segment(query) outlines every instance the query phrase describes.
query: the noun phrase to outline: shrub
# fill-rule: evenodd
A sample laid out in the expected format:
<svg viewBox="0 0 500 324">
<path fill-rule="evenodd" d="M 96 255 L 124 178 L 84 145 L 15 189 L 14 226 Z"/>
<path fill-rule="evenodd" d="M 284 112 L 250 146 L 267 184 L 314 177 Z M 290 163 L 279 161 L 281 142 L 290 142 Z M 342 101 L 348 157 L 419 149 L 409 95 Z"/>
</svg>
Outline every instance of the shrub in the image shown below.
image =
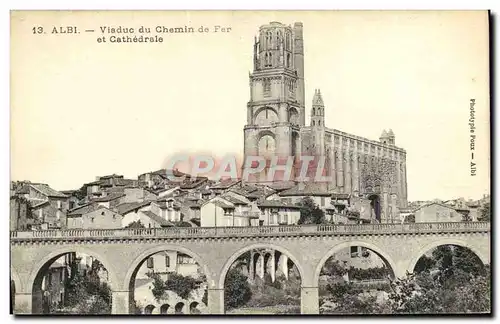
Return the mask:
<svg viewBox="0 0 500 324">
<path fill-rule="evenodd" d="M 228 271 L 225 281 L 225 304 L 227 309 L 239 307 L 245 305 L 252 297 L 252 292 L 246 276 L 245 276 L 235 269 L 232 269 Z"/>
</svg>

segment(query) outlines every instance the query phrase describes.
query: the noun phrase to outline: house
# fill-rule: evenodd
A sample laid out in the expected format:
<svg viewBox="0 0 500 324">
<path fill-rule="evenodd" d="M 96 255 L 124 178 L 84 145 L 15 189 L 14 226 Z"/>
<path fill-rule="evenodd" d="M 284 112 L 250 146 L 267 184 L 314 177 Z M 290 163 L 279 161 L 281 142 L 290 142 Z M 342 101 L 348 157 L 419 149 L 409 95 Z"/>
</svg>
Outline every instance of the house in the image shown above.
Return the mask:
<svg viewBox="0 0 500 324">
<path fill-rule="evenodd" d="M 156 196 L 157 194 L 158 200 L 159 198 L 170 197 L 174 197 L 178 196 L 181 192 L 180 186 L 176 185 L 167 186 L 165 188 L 155 189 L 150 189 Z"/>
<path fill-rule="evenodd" d="M 180 183 L 180 189 L 183 190 L 188 191 L 188 192 L 202 188 L 203 188 L 208 184 L 209 180 L 207 177 L 191 177 L 189 178 L 188 178 L 184 181 Z"/>
<path fill-rule="evenodd" d="M 184 221 L 191 222 L 195 224 L 196 226 L 200 226 L 201 210 L 201 205 L 206 201 L 196 197 L 189 196 L 182 199 L 179 198 L 181 215 Z"/>
<path fill-rule="evenodd" d="M 62 193 L 53 189 L 49 185 L 38 183 L 23 182 L 18 184 L 17 189 L 15 194 L 28 200 L 31 205 L 32 214 L 41 224 L 45 224 L 45 227 L 50 228 L 64 228 L 66 223 L 66 212 L 69 210 L 68 197 Z"/>
<path fill-rule="evenodd" d="M 180 208 L 180 204 L 173 198 L 162 198 L 158 200 L 151 203 L 151 207 L 150 209 L 153 214 L 159 216 L 165 220 L 173 223 L 182 221 Z"/>
<path fill-rule="evenodd" d="M 123 175 L 111 174 L 113 175 L 100 176 L 96 177 L 96 181 L 85 184 L 87 195 L 90 198 L 102 197 L 106 193 L 123 193 L 123 189 L 128 186 L 129 187 L 137 187 L 139 181 L 131 179 L 125 179 Z"/>
<path fill-rule="evenodd" d="M 299 183 L 293 187 L 279 192 L 279 197 L 284 198 L 289 202 L 295 204 L 299 202 L 306 197 L 310 197 L 320 209 L 326 210 L 326 208 L 331 206 L 332 196 L 332 192 L 325 187 L 323 183 Z"/>
<path fill-rule="evenodd" d="M 330 206 L 325 207 L 325 219 L 329 222 L 335 224 L 348 224 L 355 223 L 354 217 L 350 217 L 347 213 L 348 208 L 350 204 L 351 195 L 346 193 L 333 193 L 331 195 Z"/>
<path fill-rule="evenodd" d="M 67 196 L 68 196 L 68 210 L 72 209 L 78 206 L 80 200 L 79 197 L 79 190 L 66 190 L 60 192 L 64 194 Z"/>
<path fill-rule="evenodd" d="M 35 220 L 32 214 L 31 210 L 31 206 L 29 202 L 26 198 L 19 196 L 10 196 L 10 231 L 22 231 L 31 230 L 33 224 Z"/>
<path fill-rule="evenodd" d="M 66 297 L 66 289 L 65 285 L 68 279 L 68 274 L 69 268 L 65 261 L 65 257 L 61 257 L 52 263 L 48 268 L 42 279 L 42 283 L 41 287 L 42 293 L 42 307 L 47 313 L 51 310 L 62 308 Z"/>
<path fill-rule="evenodd" d="M 181 172 L 176 169 L 173 170 L 162 169 L 152 172 L 145 173 L 138 176 L 138 182 L 141 187 L 151 188 L 155 190 L 167 189 L 168 188 L 179 187 L 181 190 L 190 191 L 206 186 L 209 182 L 209 179 L 206 177 L 194 177 L 188 174 Z"/>
<path fill-rule="evenodd" d="M 117 229 L 122 227 L 122 222 L 123 216 L 115 211 L 108 208 L 97 203 L 90 203 L 90 204 L 76 208 L 68 212 L 67 219 L 67 229 Z"/>
<path fill-rule="evenodd" d="M 300 211 L 301 207 L 297 205 L 284 201 L 278 200 L 263 200 L 257 203 L 257 205 L 260 210 L 259 225 L 263 226 L 284 225 L 297 225 L 300 218 Z"/>
<path fill-rule="evenodd" d="M 102 195 L 101 186 L 100 188 L 101 181 L 97 180 L 92 182 L 84 184 L 84 186 L 86 189 L 87 197 L 91 198 L 90 199 L 94 198 L 99 197 Z"/>
<path fill-rule="evenodd" d="M 124 187 L 123 192 L 124 196 L 121 197 L 120 202 L 123 203 L 130 203 L 137 202 L 152 201 L 158 199 L 158 195 L 155 193 L 147 189 L 138 187 Z"/>
<path fill-rule="evenodd" d="M 260 213 L 255 203 L 250 204 L 240 199 L 230 195 L 226 195 L 223 197 L 215 197 L 202 204 L 200 214 L 200 225 L 203 227 L 216 227 L 239 226 L 259 226 L 259 217 Z"/>
<path fill-rule="evenodd" d="M 165 188 L 165 186 L 168 182 L 172 182 L 169 176 L 178 177 L 190 178 L 190 175 L 179 171 L 176 169 L 172 170 L 162 169 L 156 171 L 145 173 L 138 176 L 138 180 L 139 186 L 143 187 L 154 188 Z"/>
<path fill-rule="evenodd" d="M 258 185 L 244 184 L 240 183 L 239 185 L 233 186 L 228 189 L 228 191 L 236 193 L 244 197 L 250 201 L 254 201 L 262 199 L 266 199 L 273 195 L 276 191 L 267 186 L 263 185 Z"/>
<path fill-rule="evenodd" d="M 126 227 L 135 222 L 140 222 L 144 227 L 149 228 L 157 228 L 174 226 L 174 224 L 167 220 L 167 219 L 156 214 L 151 211 L 151 206 L 152 202 L 146 201 L 147 202 L 124 203 L 117 206 L 116 209 L 123 216 L 122 223 L 122 227 Z"/>
<path fill-rule="evenodd" d="M 339 251 L 333 255 L 333 259 L 341 263 L 345 263 L 348 267 L 352 267 L 360 269 L 368 269 L 377 267 L 381 267 L 385 266 L 384 260 L 375 253 L 364 247 L 356 246 L 350 246 L 350 247 L 343 249 Z"/>
<path fill-rule="evenodd" d="M 464 198 L 457 198 L 459 199 L 449 200 L 443 203 L 452 207 L 459 212 L 464 215 L 464 220 L 477 221 L 480 216 L 480 205 L 479 201 L 475 201 L 471 200 L 466 201 Z"/>
<path fill-rule="evenodd" d="M 415 223 L 430 222 L 459 222 L 463 221 L 464 216 L 459 212 L 451 206 L 440 203 L 434 202 L 423 206 L 419 208 L 414 211 L 415 219 Z"/>
<path fill-rule="evenodd" d="M 400 211 L 400 217 L 401 223 L 415 223 L 415 214 L 413 209 L 409 208 L 401 208 Z"/>
<path fill-rule="evenodd" d="M 151 204 L 150 200 L 145 202 L 126 202 L 118 205 L 113 209 L 118 213 L 123 216 L 122 223 L 122 227 L 126 227 L 131 223 L 140 220 L 139 211 L 145 210 L 149 210 Z"/>
<path fill-rule="evenodd" d="M 146 228 L 154 228 L 171 227 L 175 226 L 175 224 L 157 215 L 151 211 L 149 210 L 143 210 L 145 211 L 140 211 L 138 212 L 139 220 Z"/>
<path fill-rule="evenodd" d="M 124 193 L 109 193 L 111 194 L 106 194 L 102 197 L 92 199 L 91 202 L 94 202 L 99 204 L 100 205 L 109 209 L 113 208 L 120 204 L 122 202 L 122 198 L 126 196 L 125 195 Z"/>
<path fill-rule="evenodd" d="M 241 183 L 241 180 L 235 179 L 228 179 L 226 180 L 222 180 L 210 186 L 209 187 L 208 189 L 213 192 L 214 195 L 219 195 L 230 188 L 236 186 Z"/>
<path fill-rule="evenodd" d="M 101 176 L 97 178 L 100 184 L 100 188 L 104 191 L 112 187 L 119 187 L 123 188 L 127 186 L 129 186 L 134 187 L 138 185 L 138 181 L 137 180 L 129 179 L 125 179 L 123 175 L 119 175 L 113 174 L 111 175 Z"/>
</svg>

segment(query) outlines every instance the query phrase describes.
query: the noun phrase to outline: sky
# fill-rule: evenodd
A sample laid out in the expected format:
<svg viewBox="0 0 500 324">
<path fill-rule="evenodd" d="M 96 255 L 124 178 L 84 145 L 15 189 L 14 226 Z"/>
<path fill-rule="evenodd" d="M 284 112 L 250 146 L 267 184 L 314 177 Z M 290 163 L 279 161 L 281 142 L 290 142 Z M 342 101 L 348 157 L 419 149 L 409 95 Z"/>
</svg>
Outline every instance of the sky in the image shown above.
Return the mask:
<svg viewBox="0 0 500 324">
<path fill-rule="evenodd" d="M 182 152 L 189 154 L 203 153 L 221 157 L 229 153 L 243 156 L 243 128 L 246 123 L 249 89 L 248 74 L 253 68 L 253 41 L 259 26 L 274 21 L 290 24 L 300 20 L 304 26 L 306 108 L 308 125 L 313 90 L 320 87 L 324 102 L 326 126 L 377 141 L 383 129 L 392 128 L 396 136 L 396 145 L 407 150 L 408 200 L 448 199 L 461 197 L 477 199 L 490 192 L 488 20 L 486 12 L 432 12 L 331 11 L 205 12 L 62 12 L 13 12 L 11 18 L 11 179 L 46 183 L 58 190 L 76 189 L 100 176 L 114 173 L 135 179 L 139 174 L 163 168 L 168 157 Z M 212 32 L 186 34 L 157 34 L 165 39 L 161 44 L 109 43 L 99 43 L 100 27 L 166 27 L 191 26 L 197 30 L 202 25 Z M 475 99 L 475 150 L 476 176 L 470 176 L 470 99 Z M 81 34 L 50 34 L 54 26 L 77 26 Z M 213 32 L 215 25 L 232 28 L 229 33 Z M 42 26 L 47 34 L 33 34 L 33 26 Z M 92 34 L 84 29 L 95 29 Z"/>
</svg>

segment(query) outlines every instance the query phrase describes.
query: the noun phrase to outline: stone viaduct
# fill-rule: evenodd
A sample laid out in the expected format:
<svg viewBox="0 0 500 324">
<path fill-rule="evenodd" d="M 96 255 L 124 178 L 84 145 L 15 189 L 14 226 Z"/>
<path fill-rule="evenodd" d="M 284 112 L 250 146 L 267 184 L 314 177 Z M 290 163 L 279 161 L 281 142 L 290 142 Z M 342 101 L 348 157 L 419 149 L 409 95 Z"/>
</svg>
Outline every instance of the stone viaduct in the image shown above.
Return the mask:
<svg viewBox="0 0 500 324">
<path fill-rule="evenodd" d="M 174 250 L 192 256 L 203 270 L 207 278 L 208 292 L 208 314 L 224 314 L 224 283 L 226 274 L 233 262 L 245 252 L 257 249 L 273 249 L 285 255 L 296 265 L 301 278 L 301 314 L 319 314 L 318 283 L 320 272 L 326 260 L 339 251 L 350 246 L 363 246 L 380 256 L 392 270 L 394 276 L 403 277 L 408 272 L 412 272 L 418 259 L 433 248 L 442 245 L 457 245 L 470 248 L 484 264 L 490 264 L 490 222 L 456 222 L 448 223 L 338 225 L 320 225 L 259 227 L 177 228 L 97 230 L 57 230 L 22 232 L 10 232 L 11 278 L 15 285 L 15 314 L 40 313 L 41 283 L 43 275 L 52 262 L 65 253 L 74 252 L 85 253 L 101 261 L 109 273 L 109 283 L 112 290 L 112 314 L 129 314 L 130 303 L 133 299 L 135 276 L 140 266 L 149 256 L 164 250 Z"/>
</svg>

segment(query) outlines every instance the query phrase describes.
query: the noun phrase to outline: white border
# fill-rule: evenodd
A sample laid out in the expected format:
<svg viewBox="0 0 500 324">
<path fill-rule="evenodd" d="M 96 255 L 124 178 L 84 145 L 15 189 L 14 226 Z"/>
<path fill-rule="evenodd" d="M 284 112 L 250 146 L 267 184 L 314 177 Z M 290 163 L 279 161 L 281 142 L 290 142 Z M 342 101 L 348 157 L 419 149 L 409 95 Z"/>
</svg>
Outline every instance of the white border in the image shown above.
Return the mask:
<svg viewBox="0 0 500 324">
<path fill-rule="evenodd" d="M 494 14 L 500 12 L 498 0 L 454 1 L 421 0 L 412 2 L 406 1 L 376 1 L 364 0 L 338 1 L 312 0 L 303 1 L 293 0 L 271 2 L 267 0 L 239 1 L 226 1 L 214 0 L 210 1 L 196 0 L 186 0 L 159 5 L 158 1 L 145 0 L 137 1 L 112 1 L 82 0 L 69 2 L 65 1 L 21 1 L 5 0 L 0 3 L 1 13 L 1 38 L 5 48 L 1 53 L 1 58 L 3 74 L 1 91 L 2 95 L 3 107 L 0 111 L 0 134 L 1 162 L 2 170 L 0 180 L 0 201 L 2 213 L 2 218 L 5 228 L 9 228 L 9 206 L 8 202 L 10 174 L 9 166 L 10 162 L 9 132 L 10 124 L 9 81 L 10 15 L 9 10 L 51 10 L 55 9 L 88 10 L 132 10 L 177 10 L 184 9 L 207 10 L 225 9 L 232 10 L 274 10 L 283 9 L 287 10 L 326 9 L 349 9 L 406 10 L 410 9 L 419 10 L 438 10 L 442 9 L 451 10 L 491 9 Z M 0 270 L 1 274 L 0 289 L 3 293 L 1 300 L 2 315 L 6 317 L 7 322 L 13 321 L 14 317 L 9 315 L 9 284 L 8 280 L 9 272 L 5 264 Z M 9 260 L 9 236 L 5 230 L 1 252 L 2 260 Z M 498 43 L 498 19 L 496 19 L 494 43 Z M 79 318 L 66 318 L 61 321 L 79 322 L 84 320 Z M 252 318 L 261 321 L 271 321 L 271 318 Z M 494 138 L 499 138 L 499 132 L 495 129 Z M 496 84 L 494 93 L 498 94 L 498 82 Z M 440 317 L 437 320 L 454 320 Z M 138 318 L 132 318 L 137 321 L 146 321 Z M 498 118 L 494 118 L 498 129 Z M 351 319 L 356 323 L 361 319 Z M 327 320 L 338 320 L 341 318 L 333 318 Z M 303 320 L 312 321 L 312 317 Z M 497 201 L 498 193 L 493 198 Z M 106 319 L 94 319 L 100 321 Z"/>
</svg>

